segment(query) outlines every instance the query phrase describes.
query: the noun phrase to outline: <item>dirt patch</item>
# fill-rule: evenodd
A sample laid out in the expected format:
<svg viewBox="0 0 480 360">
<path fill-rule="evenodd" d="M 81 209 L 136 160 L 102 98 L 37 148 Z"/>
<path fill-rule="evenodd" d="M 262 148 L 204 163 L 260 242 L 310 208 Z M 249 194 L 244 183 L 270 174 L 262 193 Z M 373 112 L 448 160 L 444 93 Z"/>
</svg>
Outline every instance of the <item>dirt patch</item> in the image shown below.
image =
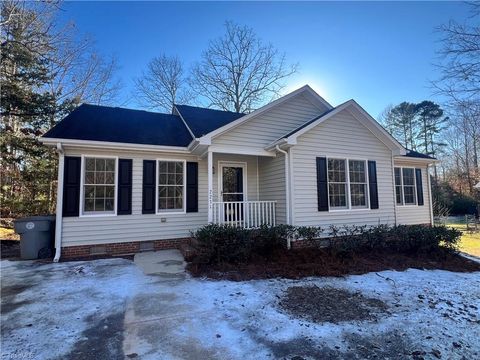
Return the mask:
<svg viewBox="0 0 480 360">
<path fill-rule="evenodd" d="M 336 323 L 344 321 L 356 321 L 371 320 L 376 318 L 377 314 L 386 312 L 387 307 L 385 303 L 380 300 L 366 297 L 358 292 L 354 293 L 346 290 L 330 287 L 306 286 L 294 286 L 288 288 L 279 303 L 279 306 L 295 317 L 299 317 L 314 322 L 321 323 L 325 322 Z"/>
<path fill-rule="evenodd" d="M 438 269 L 456 272 L 469 272 L 480 271 L 480 265 L 457 254 L 447 252 L 434 254 L 415 254 L 411 255 L 394 253 L 387 251 L 374 251 L 353 254 L 347 257 L 341 257 L 333 255 L 327 249 L 306 248 L 289 250 L 279 249 L 268 258 L 258 256 L 248 263 L 233 264 L 229 263 L 217 264 L 198 264 L 191 262 L 187 265 L 187 269 L 194 277 L 204 277 L 237 281 L 272 278 L 280 277 L 294 279 L 311 276 L 341 276 L 353 274 L 361 274 L 386 270 L 392 270 L 403 271 L 409 268 L 424 269 Z"/>
</svg>

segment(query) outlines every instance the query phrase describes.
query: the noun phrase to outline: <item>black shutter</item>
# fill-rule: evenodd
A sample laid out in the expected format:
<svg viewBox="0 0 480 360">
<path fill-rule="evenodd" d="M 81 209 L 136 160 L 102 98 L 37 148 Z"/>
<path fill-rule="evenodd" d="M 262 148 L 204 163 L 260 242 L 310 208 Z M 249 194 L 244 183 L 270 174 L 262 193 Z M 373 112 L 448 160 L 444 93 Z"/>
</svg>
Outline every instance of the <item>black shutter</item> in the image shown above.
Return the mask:
<svg viewBox="0 0 480 360">
<path fill-rule="evenodd" d="M 132 213 L 132 159 L 118 159 L 118 188 L 117 215 L 128 215 Z"/>
<path fill-rule="evenodd" d="M 187 162 L 186 175 L 186 212 L 198 212 L 198 162 Z"/>
<path fill-rule="evenodd" d="M 142 214 L 155 214 L 155 197 L 156 193 L 155 189 L 156 185 L 156 160 L 143 160 L 143 180 L 142 203 Z"/>
<path fill-rule="evenodd" d="M 63 197 L 63 217 L 70 217 L 79 216 L 80 198 L 80 190 L 81 168 L 81 157 L 74 157 L 66 156 L 64 159 L 64 174 Z"/>
<path fill-rule="evenodd" d="M 378 192 L 377 178 L 376 165 L 376 161 L 370 161 L 369 159 L 368 164 L 369 188 L 370 200 L 370 208 L 373 209 L 379 209 Z"/>
<path fill-rule="evenodd" d="M 317 191 L 318 211 L 329 211 L 328 198 L 328 192 L 327 169 L 327 161 L 325 157 L 316 157 L 317 183 Z"/>
<path fill-rule="evenodd" d="M 422 179 L 422 173 L 421 169 L 417 168 L 415 170 L 416 185 L 417 191 L 417 203 L 419 206 L 423 206 L 424 204 L 423 190 Z"/>
</svg>

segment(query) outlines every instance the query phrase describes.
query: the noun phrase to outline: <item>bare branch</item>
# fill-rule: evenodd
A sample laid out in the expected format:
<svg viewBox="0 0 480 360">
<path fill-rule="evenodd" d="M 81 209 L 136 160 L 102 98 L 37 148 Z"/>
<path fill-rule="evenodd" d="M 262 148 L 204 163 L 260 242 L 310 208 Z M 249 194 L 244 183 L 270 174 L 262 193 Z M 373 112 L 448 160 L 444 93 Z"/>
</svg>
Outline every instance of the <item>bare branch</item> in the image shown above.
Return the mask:
<svg viewBox="0 0 480 360">
<path fill-rule="evenodd" d="M 137 100 L 139 104 L 148 108 L 171 112 L 175 103 L 187 103 L 191 98 L 187 88 L 187 81 L 184 73 L 183 66 L 180 60 L 177 56 L 170 57 L 164 54 L 154 58 L 147 64 L 147 70 L 143 72 L 142 76 L 135 80 Z"/>
<path fill-rule="evenodd" d="M 207 100 L 209 106 L 236 112 L 249 112 L 275 97 L 279 96 L 281 90 L 284 86 L 284 80 L 297 71 L 297 64 L 286 66 L 285 55 L 280 53 L 270 44 L 264 44 L 257 36 L 251 28 L 228 22 L 225 25 L 226 32 L 223 37 L 210 42 L 209 46 L 202 56 L 202 60 L 194 66 L 190 83 L 194 91 L 202 98 Z"/>
</svg>

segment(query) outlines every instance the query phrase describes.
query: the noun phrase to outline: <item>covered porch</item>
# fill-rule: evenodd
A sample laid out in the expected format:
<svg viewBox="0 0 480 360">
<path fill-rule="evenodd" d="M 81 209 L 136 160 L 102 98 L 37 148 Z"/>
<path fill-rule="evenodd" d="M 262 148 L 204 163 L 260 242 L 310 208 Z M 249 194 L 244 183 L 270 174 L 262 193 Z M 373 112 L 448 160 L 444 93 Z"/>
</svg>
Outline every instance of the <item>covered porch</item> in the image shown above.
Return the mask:
<svg viewBox="0 0 480 360">
<path fill-rule="evenodd" d="M 208 223 L 230 225 L 245 228 L 256 228 L 264 225 L 273 226 L 279 223 L 285 223 L 285 180 L 283 162 L 283 157 L 279 158 L 275 153 L 265 152 L 260 155 L 244 153 L 220 152 L 209 150 L 206 154 L 207 161 Z"/>
</svg>

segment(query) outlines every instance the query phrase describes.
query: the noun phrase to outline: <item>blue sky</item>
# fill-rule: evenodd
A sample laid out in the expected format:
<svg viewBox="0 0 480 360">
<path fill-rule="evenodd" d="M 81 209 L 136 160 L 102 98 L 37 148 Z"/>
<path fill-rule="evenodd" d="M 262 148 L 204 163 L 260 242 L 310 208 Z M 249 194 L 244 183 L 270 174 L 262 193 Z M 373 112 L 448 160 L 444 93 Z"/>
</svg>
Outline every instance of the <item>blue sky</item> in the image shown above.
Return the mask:
<svg viewBox="0 0 480 360">
<path fill-rule="evenodd" d="M 128 98 L 127 107 L 136 107 L 133 92 L 133 78 L 139 76 L 151 58 L 162 53 L 177 55 L 183 60 L 187 68 L 198 59 L 210 40 L 221 35 L 225 21 L 230 20 L 252 27 L 261 38 L 286 53 L 288 61 L 300 63 L 300 72 L 290 79 L 286 91 L 292 90 L 308 83 L 333 106 L 354 97 L 374 118 L 389 104 L 395 104 L 402 101 L 441 100 L 432 96 L 428 81 L 438 76 L 434 66 L 439 36 L 435 28 L 451 19 L 463 21 L 469 16 L 468 6 L 461 2 L 277 2 L 241 2 L 180 2 L 176 3 L 154 2 L 67 2 L 62 5 L 61 21 L 73 20 L 81 33 L 93 35 L 97 47 L 105 55 L 116 55 L 120 66 L 119 76 L 124 84 L 123 97 Z"/>
</svg>

